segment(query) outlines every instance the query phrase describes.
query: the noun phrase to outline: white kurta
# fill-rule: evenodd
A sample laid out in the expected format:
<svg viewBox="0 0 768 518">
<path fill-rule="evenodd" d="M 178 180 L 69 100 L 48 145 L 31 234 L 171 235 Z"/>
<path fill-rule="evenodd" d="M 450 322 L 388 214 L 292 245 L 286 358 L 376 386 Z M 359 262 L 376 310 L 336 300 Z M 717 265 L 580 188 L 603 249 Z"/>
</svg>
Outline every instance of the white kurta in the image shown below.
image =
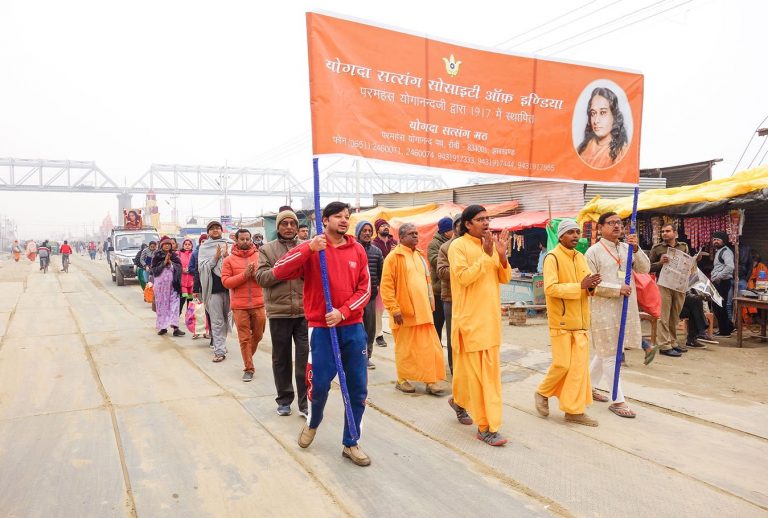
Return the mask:
<svg viewBox="0 0 768 518">
<path fill-rule="evenodd" d="M 618 291 L 619 286 L 624 283 L 624 273 L 626 269 L 628 245 L 622 242 L 615 244 L 607 240 L 601 239 L 589 248 L 585 254 L 588 266 L 592 272 L 601 274 L 602 282 L 591 298 L 591 334 L 595 352 L 602 357 L 615 356 L 618 339 L 623 300 Z M 642 339 L 635 283 L 633 278 L 630 285 L 632 290 L 629 300 L 624 340 L 624 346 L 639 347 Z M 647 274 L 650 270 L 650 260 L 640 248 L 637 252 L 633 253 L 633 271 Z M 619 279 L 619 271 L 623 272 Z"/>
</svg>

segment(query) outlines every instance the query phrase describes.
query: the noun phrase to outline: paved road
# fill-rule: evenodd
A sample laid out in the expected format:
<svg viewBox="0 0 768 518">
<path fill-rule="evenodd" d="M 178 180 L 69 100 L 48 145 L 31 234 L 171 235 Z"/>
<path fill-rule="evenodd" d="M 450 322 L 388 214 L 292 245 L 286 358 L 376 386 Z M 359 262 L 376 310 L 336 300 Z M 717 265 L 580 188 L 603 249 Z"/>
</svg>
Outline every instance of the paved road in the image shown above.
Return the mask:
<svg viewBox="0 0 768 518">
<path fill-rule="evenodd" d="M 503 347 L 506 448 L 492 448 L 474 439 L 472 429 L 456 423 L 445 399 L 418 393 L 409 397 L 394 390 L 393 347 L 375 349 L 377 369 L 369 374 L 370 404 L 365 416 L 361 446 L 372 456 L 373 466 L 360 469 L 341 457 L 342 408 L 337 390 L 330 398 L 326 418 L 311 449 L 303 450 L 295 444 L 302 418 L 276 416 L 267 336 L 256 356 L 256 378 L 250 385 L 240 382 L 241 366 L 236 353 L 220 364 L 213 364 L 206 342 L 155 335 L 154 316 L 135 285 L 119 288 L 110 282 L 105 264 L 76 257 L 69 274 L 40 274 L 32 264 L 4 261 L 0 267 L 0 470 L 0 516 L 143 516 L 395 516 L 740 516 L 768 516 L 768 440 L 760 407 L 720 408 L 721 422 L 706 421 L 696 414 L 706 402 L 658 404 L 649 390 L 639 418 L 631 422 L 601 415 L 601 427 L 593 429 L 564 424 L 555 410 L 549 420 L 538 419 L 532 407 L 532 391 L 549 361 L 545 352 L 509 345 Z M 238 351 L 235 341 L 229 340 L 229 351 Z"/>
</svg>

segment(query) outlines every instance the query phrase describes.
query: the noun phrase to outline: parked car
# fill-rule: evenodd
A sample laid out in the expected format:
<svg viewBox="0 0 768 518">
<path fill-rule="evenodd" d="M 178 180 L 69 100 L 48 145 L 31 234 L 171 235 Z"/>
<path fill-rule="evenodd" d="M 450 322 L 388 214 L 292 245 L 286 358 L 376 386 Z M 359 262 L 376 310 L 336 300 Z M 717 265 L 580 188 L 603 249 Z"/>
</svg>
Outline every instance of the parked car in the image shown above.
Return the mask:
<svg viewBox="0 0 768 518">
<path fill-rule="evenodd" d="M 152 241 L 159 241 L 159 236 L 157 230 L 153 227 L 144 227 L 141 229 L 127 229 L 123 227 L 116 227 L 111 230 L 109 251 L 107 255 L 113 282 L 120 286 L 125 285 L 125 279 L 135 278 L 136 274 L 134 262 L 134 258 L 140 249 L 142 244 L 148 244 Z"/>
</svg>

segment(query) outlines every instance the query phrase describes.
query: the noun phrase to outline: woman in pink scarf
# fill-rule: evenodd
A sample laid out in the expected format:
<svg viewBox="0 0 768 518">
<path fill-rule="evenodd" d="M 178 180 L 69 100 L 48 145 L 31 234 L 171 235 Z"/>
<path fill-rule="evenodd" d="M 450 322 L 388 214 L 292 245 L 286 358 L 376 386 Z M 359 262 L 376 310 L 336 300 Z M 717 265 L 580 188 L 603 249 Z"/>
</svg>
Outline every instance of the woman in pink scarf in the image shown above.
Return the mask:
<svg viewBox="0 0 768 518">
<path fill-rule="evenodd" d="M 193 291 L 194 276 L 189 270 L 190 261 L 192 256 L 194 245 L 192 239 L 183 239 L 182 248 L 178 253 L 182 265 L 181 286 L 181 295 L 180 314 L 183 312 L 183 308 L 185 304 L 187 305 L 194 298 Z"/>
</svg>

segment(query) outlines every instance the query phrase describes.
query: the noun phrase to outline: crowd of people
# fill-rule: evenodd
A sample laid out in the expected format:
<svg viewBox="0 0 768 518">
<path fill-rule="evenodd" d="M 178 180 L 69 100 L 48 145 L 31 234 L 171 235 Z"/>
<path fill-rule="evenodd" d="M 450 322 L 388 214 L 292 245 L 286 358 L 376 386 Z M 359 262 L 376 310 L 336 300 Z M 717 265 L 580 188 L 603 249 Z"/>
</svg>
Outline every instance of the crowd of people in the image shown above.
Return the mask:
<svg viewBox="0 0 768 518">
<path fill-rule="evenodd" d="M 11 255 L 15 262 L 19 262 L 24 253 L 30 261 L 34 262 L 36 258 L 39 259 L 39 270 L 45 273 L 50 265 L 51 256 L 56 253 L 61 255 L 62 266 L 61 271 L 68 272 L 70 257 L 74 252 L 66 239 L 55 250 L 48 240 L 43 240 L 39 245 L 33 240 L 28 241 L 24 247 L 20 244 L 18 240 L 14 240 L 11 249 Z"/>
<path fill-rule="evenodd" d="M 196 244 L 186 238 L 179 247 L 176 240 L 167 236 L 142 248 L 136 258 L 141 283 L 153 281 L 157 334 L 185 335 L 178 323 L 185 304 L 203 304 L 207 331 L 192 338 L 209 338 L 213 363 L 227 359 L 226 339 L 230 332 L 236 332 L 243 364 L 242 382 L 254 380 L 253 357 L 269 323 L 277 412 L 281 416 L 291 415 L 294 402 L 305 420 L 297 442 L 304 449 L 311 445 L 323 418 L 324 410 L 337 367 L 332 348 L 331 328 L 337 337 L 354 429 L 360 430 L 367 394 L 368 370 L 375 369 L 373 346 L 388 347 L 382 331 L 382 312 L 387 311 L 395 350 L 396 390 L 409 394 L 419 391 L 438 397 L 451 393 L 447 403 L 460 424 L 476 426 L 476 438 L 494 447 L 508 442 L 502 433 L 500 285 L 510 282 L 512 272 L 508 260 L 509 232 L 490 233 L 489 215 L 481 205 L 471 205 L 455 218 L 442 218 L 426 253 L 418 248 L 419 234 L 415 225 L 404 223 L 393 237 L 387 220 L 361 221 L 350 234 L 350 208 L 342 202 L 332 202 L 322 212 L 323 233 L 309 239 L 309 230 L 287 206 L 276 217 L 277 238 L 265 243 L 243 228 L 227 236 L 219 221 L 211 221 Z M 550 368 L 535 392 L 534 407 L 543 418 L 549 416 L 549 397 L 557 397 L 566 422 L 595 427 L 599 422 L 585 413 L 592 402 L 610 402 L 608 409 L 621 418 L 637 417 L 626 402 L 620 378 L 615 384 L 619 322 L 626 299 L 625 344 L 644 344 L 646 365 L 654 359 L 657 351 L 673 358 L 717 340 L 708 334 L 701 295 L 660 289 L 662 308 L 657 345 L 642 340 L 636 282 L 626 273 L 629 250 L 633 252 L 632 270 L 636 275 L 657 272 L 668 262 L 667 247 L 688 251 L 671 224 L 663 227 L 663 241 L 647 254 L 639 248 L 636 236 L 625 233 L 620 216 L 606 212 L 596 224 L 600 237 L 583 255 L 575 249 L 582 234 L 577 222 L 565 218 L 558 226 L 558 245 L 541 257 L 552 358 Z M 724 296 L 729 289 L 728 272 L 733 272 L 733 257 L 727 253 L 727 239 L 717 233 L 712 241 L 717 250 L 712 280 Z M 371 462 L 345 419 L 342 454 L 356 464 L 365 467 Z M 319 255 L 324 250 L 329 286 L 330 307 L 326 305 Z M 726 312 L 718 311 L 719 336 L 729 336 L 732 324 Z M 688 318 L 686 344 L 677 342 L 678 319 Z M 447 367 L 441 340 L 446 329 Z"/>
</svg>

